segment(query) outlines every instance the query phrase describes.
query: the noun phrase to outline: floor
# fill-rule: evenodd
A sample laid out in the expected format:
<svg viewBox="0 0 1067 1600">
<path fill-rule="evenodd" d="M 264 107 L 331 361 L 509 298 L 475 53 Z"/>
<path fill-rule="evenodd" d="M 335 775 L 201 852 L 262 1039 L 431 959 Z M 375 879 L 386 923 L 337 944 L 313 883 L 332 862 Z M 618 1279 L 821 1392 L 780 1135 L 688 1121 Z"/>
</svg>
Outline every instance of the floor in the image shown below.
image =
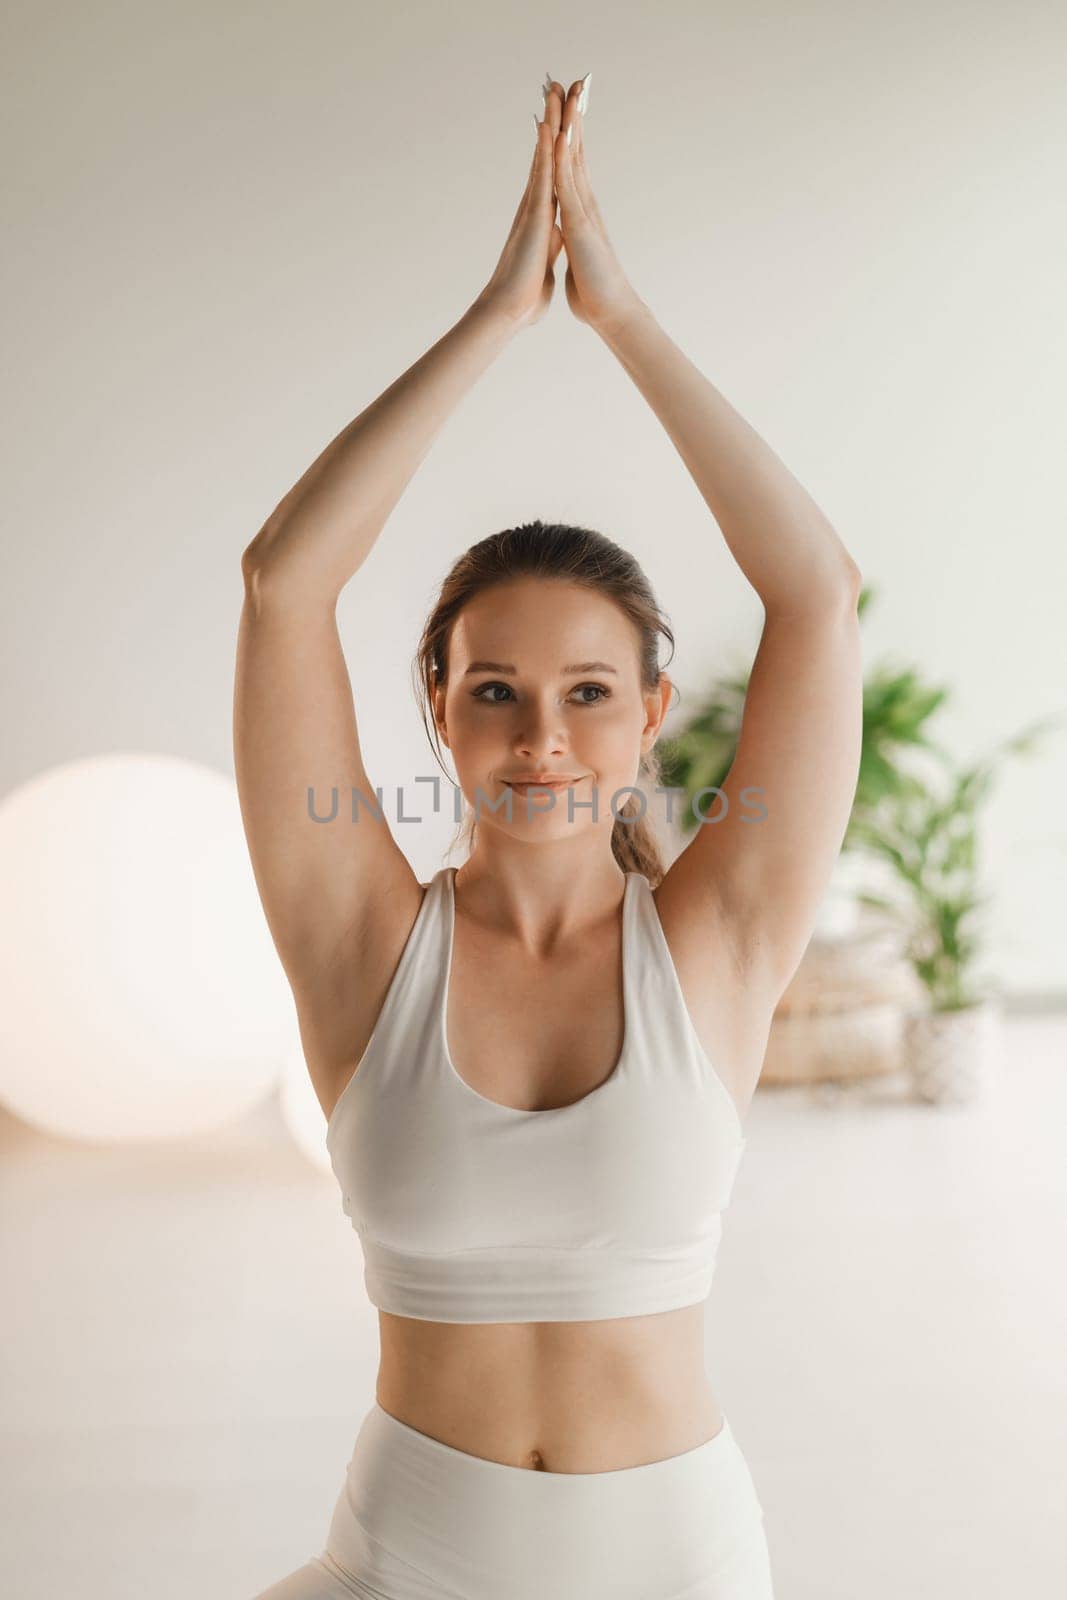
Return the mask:
<svg viewBox="0 0 1067 1600">
<path fill-rule="evenodd" d="M 912 1101 L 896 1079 L 842 1091 L 760 1090 L 748 1118 L 746 1155 L 729 1212 L 708 1314 L 708 1371 L 748 1460 L 764 1507 L 779 1600 L 1039 1600 L 1067 1593 L 1062 1514 L 1067 1501 L 1067 1226 L 1067 1014 L 1007 1014 L 1001 1060 L 979 1104 L 938 1110 Z M 47 1138 L 0 1111 L 0 1265 L 6 1305 L 0 1441 L 4 1507 L 0 1589 L 14 1600 L 245 1600 L 319 1550 L 358 1424 L 373 1399 L 378 1322 L 363 1293 L 358 1253 L 331 1176 L 317 1172 L 291 1143 L 272 1100 L 238 1129 L 186 1148 L 86 1148 Z"/>
</svg>

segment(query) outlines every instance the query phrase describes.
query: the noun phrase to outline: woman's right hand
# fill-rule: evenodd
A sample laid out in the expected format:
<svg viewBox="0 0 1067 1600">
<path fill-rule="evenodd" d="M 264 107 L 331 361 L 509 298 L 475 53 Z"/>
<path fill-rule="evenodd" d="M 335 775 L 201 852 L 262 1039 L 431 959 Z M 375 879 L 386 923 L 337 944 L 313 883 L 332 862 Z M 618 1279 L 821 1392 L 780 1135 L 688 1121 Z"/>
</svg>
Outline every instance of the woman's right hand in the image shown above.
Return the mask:
<svg viewBox="0 0 1067 1600">
<path fill-rule="evenodd" d="M 537 126 L 537 140 L 526 187 L 492 278 L 478 297 L 478 303 L 501 311 L 521 327 L 537 322 L 548 308 L 555 288 L 554 267 L 564 240 L 556 219 L 553 151 L 562 121 L 563 107 L 560 89 L 555 83 L 545 96 L 544 119 Z"/>
</svg>

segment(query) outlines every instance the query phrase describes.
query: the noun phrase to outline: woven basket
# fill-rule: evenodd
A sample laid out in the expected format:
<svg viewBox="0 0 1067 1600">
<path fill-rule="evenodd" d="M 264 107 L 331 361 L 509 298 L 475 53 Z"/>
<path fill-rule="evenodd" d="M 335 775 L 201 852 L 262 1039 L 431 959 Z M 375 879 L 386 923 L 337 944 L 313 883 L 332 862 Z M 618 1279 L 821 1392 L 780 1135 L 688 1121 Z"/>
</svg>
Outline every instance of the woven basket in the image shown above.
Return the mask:
<svg viewBox="0 0 1067 1600">
<path fill-rule="evenodd" d="M 901 954 L 899 936 L 882 924 L 865 923 L 846 938 L 812 938 L 798 968 L 776 1007 L 775 1017 L 818 1014 L 852 1009 L 857 1006 L 893 1001 L 913 1007 L 921 1001 L 922 993 L 912 969 Z"/>
<path fill-rule="evenodd" d="M 760 1079 L 760 1084 L 788 1084 L 854 1080 L 898 1072 L 902 1063 L 903 1008 L 897 1001 L 864 1005 L 853 1009 L 817 1014 L 776 1016 L 771 1026 Z"/>
<path fill-rule="evenodd" d="M 901 953 L 898 934 L 879 920 L 863 919 L 846 938 L 813 937 L 798 968 L 775 1010 L 760 1079 L 761 1083 L 776 1084 L 855 1080 L 891 1073 L 901 1069 L 904 1016 L 920 997 L 919 982 Z"/>
</svg>

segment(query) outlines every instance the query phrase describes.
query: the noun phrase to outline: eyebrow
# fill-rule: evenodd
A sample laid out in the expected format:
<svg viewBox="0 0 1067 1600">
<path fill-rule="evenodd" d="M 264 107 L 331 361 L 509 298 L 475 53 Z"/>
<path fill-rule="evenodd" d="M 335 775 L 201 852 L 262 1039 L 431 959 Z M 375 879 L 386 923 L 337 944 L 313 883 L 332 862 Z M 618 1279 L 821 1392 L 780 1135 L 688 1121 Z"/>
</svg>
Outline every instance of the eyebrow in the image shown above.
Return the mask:
<svg viewBox="0 0 1067 1600">
<path fill-rule="evenodd" d="M 471 663 L 465 670 L 464 677 L 480 672 L 488 671 L 511 675 L 516 674 L 517 669 L 514 665 L 484 660 Z M 561 676 L 594 671 L 601 671 L 617 675 L 617 669 L 607 663 L 598 661 L 589 661 L 565 666 L 561 669 Z"/>
</svg>

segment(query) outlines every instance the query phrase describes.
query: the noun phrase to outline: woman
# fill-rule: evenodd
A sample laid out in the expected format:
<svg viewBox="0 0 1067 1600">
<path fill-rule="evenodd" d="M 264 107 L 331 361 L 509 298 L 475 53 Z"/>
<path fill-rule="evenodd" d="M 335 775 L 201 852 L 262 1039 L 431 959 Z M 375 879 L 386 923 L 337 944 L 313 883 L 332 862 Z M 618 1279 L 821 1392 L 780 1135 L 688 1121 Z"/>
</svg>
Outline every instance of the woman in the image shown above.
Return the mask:
<svg viewBox="0 0 1067 1600">
<path fill-rule="evenodd" d="M 325 449 L 246 550 L 235 709 L 237 772 L 247 838 L 266 915 L 295 996 L 308 1068 L 327 1121 L 327 1148 L 364 1250 L 367 1292 L 379 1311 L 382 1352 L 374 1405 L 363 1420 L 322 1553 L 265 1591 L 260 1600 L 423 1599 L 764 1600 L 773 1590 L 761 1508 L 743 1456 L 703 1372 L 703 1305 L 773 1010 L 804 950 L 848 821 L 858 769 L 861 716 L 858 569 L 821 512 L 764 443 L 662 332 L 618 265 L 591 190 L 581 134 L 587 79 L 567 91 L 549 80 L 528 184 L 494 275 L 459 324 Z M 450 750 L 468 811 L 469 858 L 419 884 L 394 841 L 363 765 L 334 608 L 447 415 L 514 333 L 544 315 L 563 246 L 569 308 L 608 343 L 668 431 L 766 613 L 735 761 L 707 821 L 666 871 L 646 812 L 659 775 L 654 750 L 672 686 L 657 664 L 657 636 L 673 637 L 635 560 L 601 534 L 535 522 L 480 541 L 453 565 L 420 641 L 419 674 L 434 733 Z M 358 794 L 357 824 L 314 825 L 307 804 L 313 789 Z"/>
</svg>

